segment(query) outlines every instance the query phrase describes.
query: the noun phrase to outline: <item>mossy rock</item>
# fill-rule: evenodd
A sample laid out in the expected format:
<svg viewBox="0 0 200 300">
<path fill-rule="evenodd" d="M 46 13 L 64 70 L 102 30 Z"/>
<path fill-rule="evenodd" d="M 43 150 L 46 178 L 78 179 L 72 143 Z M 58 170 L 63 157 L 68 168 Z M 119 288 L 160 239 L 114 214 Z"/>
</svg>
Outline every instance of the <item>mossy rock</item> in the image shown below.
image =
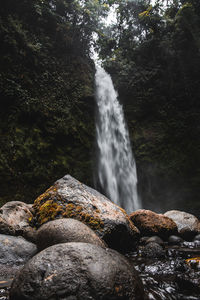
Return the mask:
<svg viewBox="0 0 200 300">
<path fill-rule="evenodd" d="M 167 240 L 170 235 L 176 235 L 178 232 L 176 223 L 171 219 L 161 214 L 158 214 L 152 211 L 143 209 L 140 209 L 130 214 L 130 218 L 134 224 L 138 227 L 140 231 L 143 236 L 154 236 L 156 235 L 165 240 Z"/>
<path fill-rule="evenodd" d="M 139 236 L 139 230 L 133 225 L 125 211 L 101 194 L 85 185 L 68 175 L 59 180 L 56 183 L 36 199 L 33 206 L 35 210 L 35 214 L 31 222 L 33 226 L 39 227 L 48 221 L 60 218 L 73 218 L 82 222 L 89 226 L 92 229 L 112 248 L 123 251 L 134 249 Z"/>
</svg>

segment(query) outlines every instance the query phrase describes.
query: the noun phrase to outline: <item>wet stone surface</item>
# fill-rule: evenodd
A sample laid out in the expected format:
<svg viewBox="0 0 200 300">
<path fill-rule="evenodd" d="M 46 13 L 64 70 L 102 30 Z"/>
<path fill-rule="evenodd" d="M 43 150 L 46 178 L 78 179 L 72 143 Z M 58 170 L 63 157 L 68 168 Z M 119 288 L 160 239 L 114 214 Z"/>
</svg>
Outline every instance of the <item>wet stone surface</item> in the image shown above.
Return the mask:
<svg viewBox="0 0 200 300">
<path fill-rule="evenodd" d="M 165 252 L 165 256 L 161 258 L 149 258 L 141 256 L 141 245 L 138 252 L 134 252 L 126 256 L 133 262 L 136 269 L 139 273 L 144 285 L 145 291 L 148 298 L 144 300 L 200 300 L 200 264 L 191 258 L 200 258 L 200 248 L 198 244 L 193 242 L 185 242 L 180 246 L 168 246 L 166 243 L 164 248 Z M 0 284 L 0 300 L 8 300 L 9 287 L 16 271 L 21 267 L 19 265 L 14 268 L 7 266 L 0 266 L 0 281 L 5 283 Z M 187 259 L 191 259 L 189 263 Z"/>
<path fill-rule="evenodd" d="M 21 264 L 13 266 L 6 264 L 0 264 L 0 300 L 6 300 L 8 299 L 10 287 L 12 283 L 14 277 L 16 273 L 19 270 L 24 266 Z"/>
<path fill-rule="evenodd" d="M 8 299 L 8 297 L 9 289 L 7 288 L 0 288 L 0 300 L 4 300 Z"/>
<path fill-rule="evenodd" d="M 200 248 L 197 243 L 184 243 L 180 246 L 169 246 L 165 245 L 165 257 L 161 258 L 153 258 L 143 257 L 141 246 L 137 254 L 136 252 L 129 255 L 129 257 L 133 262 L 136 269 L 139 273 L 144 285 L 148 300 L 200 300 L 200 269 L 198 259 L 200 256 Z M 187 260 L 196 257 L 196 260 Z"/>
</svg>

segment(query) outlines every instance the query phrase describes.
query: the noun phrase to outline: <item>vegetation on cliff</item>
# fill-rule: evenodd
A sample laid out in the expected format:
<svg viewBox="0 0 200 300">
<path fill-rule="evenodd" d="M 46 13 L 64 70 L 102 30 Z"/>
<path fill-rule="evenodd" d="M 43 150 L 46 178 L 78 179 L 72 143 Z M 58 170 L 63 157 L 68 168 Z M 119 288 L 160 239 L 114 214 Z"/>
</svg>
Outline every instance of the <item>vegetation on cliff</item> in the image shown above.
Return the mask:
<svg viewBox="0 0 200 300">
<path fill-rule="evenodd" d="M 45 1 L 41 0 L 3 0 L 0 9 L 0 38 L 1 42 L 0 55 L 0 134 L 1 138 L 0 153 L 0 178 L 1 182 L 0 199 L 1 203 L 11 200 L 32 201 L 54 181 L 67 173 L 92 186 L 92 155 L 94 139 L 94 64 L 90 57 L 91 46 L 94 41 L 94 32 L 98 33 L 99 38 L 95 45 L 98 49 L 105 66 L 112 76 L 124 107 L 138 168 L 139 182 L 139 190 L 146 208 L 157 210 L 165 210 L 175 208 L 186 210 L 199 215 L 200 171 L 200 153 L 199 130 L 200 108 L 199 104 L 200 84 L 199 76 L 200 64 L 200 5 L 198 0 L 190 0 L 156 1 L 155 4 L 145 0 L 132 1 L 128 0 L 49 0 Z M 109 8 L 114 5 L 117 11 L 117 23 L 106 27 L 101 22 Z"/>
<path fill-rule="evenodd" d="M 137 163 L 139 176 L 140 191 L 145 207 L 159 211 L 167 210 L 175 206 L 200 215 L 199 197 L 200 189 L 200 144 L 199 140 L 200 130 L 200 107 L 199 103 L 200 85 L 199 75 L 200 65 L 200 2 L 195 0 L 185 1 L 156 1 L 156 5 L 150 5 L 150 1 L 124 1 L 117 1 L 117 24 L 111 27 L 99 41 L 101 48 L 100 52 L 106 68 L 112 75 L 119 93 L 120 99 L 123 103 L 127 119 Z"/>
<path fill-rule="evenodd" d="M 91 13 L 94 7 L 86 3 L 84 5 L 78 1 L 61 1 L 23 0 L 19 1 L 3 0 L 0 9 L 0 38 L 1 42 L 0 55 L 1 70 L 0 75 L 0 133 L 1 137 L 0 154 L 0 179 L 1 183 L 0 198 L 1 203 L 11 200 L 32 201 L 53 182 L 64 174 L 69 173 L 80 179 L 91 183 L 91 155 L 94 135 L 93 110 L 93 88 L 94 66 L 89 54 L 93 29 L 96 24 L 96 15 Z"/>
</svg>

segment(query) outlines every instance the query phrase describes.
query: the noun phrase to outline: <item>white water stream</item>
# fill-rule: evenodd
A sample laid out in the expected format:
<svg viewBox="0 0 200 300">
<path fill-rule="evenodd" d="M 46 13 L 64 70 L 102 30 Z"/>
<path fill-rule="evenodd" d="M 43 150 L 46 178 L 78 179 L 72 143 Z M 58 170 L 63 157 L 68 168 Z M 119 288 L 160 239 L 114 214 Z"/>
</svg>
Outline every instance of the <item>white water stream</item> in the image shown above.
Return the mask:
<svg viewBox="0 0 200 300">
<path fill-rule="evenodd" d="M 97 168 L 96 181 L 108 198 L 110 198 L 113 202 L 122 207 L 129 213 L 141 207 L 137 192 L 137 177 L 136 166 L 131 147 L 128 130 L 125 122 L 123 109 L 118 100 L 117 93 L 114 88 L 112 80 L 110 76 L 103 68 L 96 66 L 96 73 L 95 77 L 96 89 L 97 114 L 96 121 L 96 130 L 98 154 L 97 157 Z"/>
</svg>

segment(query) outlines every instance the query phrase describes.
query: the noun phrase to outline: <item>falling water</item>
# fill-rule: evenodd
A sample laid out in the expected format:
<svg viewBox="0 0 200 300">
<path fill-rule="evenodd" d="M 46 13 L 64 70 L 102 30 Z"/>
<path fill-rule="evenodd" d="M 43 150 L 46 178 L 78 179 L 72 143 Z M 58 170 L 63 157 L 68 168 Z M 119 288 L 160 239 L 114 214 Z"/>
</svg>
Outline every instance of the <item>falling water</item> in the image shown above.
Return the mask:
<svg viewBox="0 0 200 300">
<path fill-rule="evenodd" d="M 96 88 L 97 113 L 96 124 L 96 131 L 98 151 L 98 161 L 96 179 L 101 188 L 105 193 L 113 202 L 122 207 L 128 212 L 131 212 L 141 207 L 137 192 L 137 177 L 135 160 L 132 153 L 128 131 L 124 117 L 123 109 L 117 98 L 117 93 L 114 88 L 112 80 L 109 74 L 107 74 L 103 68 L 97 66 L 95 78 Z"/>
</svg>

